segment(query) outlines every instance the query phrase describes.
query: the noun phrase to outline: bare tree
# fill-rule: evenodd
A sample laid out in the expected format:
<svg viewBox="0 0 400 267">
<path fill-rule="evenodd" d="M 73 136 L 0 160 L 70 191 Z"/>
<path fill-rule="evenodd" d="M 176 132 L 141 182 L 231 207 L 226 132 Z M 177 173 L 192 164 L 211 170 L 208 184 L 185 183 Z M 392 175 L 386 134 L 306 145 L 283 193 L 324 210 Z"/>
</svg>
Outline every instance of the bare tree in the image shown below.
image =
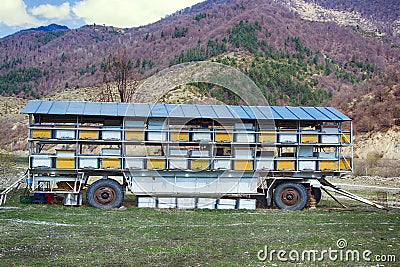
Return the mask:
<svg viewBox="0 0 400 267">
<path fill-rule="evenodd" d="M 105 93 L 102 89 L 104 100 L 109 101 L 114 101 L 115 99 L 112 90 L 112 83 L 115 83 L 118 91 L 119 101 L 124 102 L 129 102 L 131 99 L 135 90 L 136 83 L 132 83 L 132 86 L 128 86 L 128 80 L 133 80 L 132 61 L 125 50 L 122 51 L 118 51 L 116 55 L 109 55 L 105 60 L 102 65 L 103 73 L 103 81 L 106 85 Z"/>
</svg>

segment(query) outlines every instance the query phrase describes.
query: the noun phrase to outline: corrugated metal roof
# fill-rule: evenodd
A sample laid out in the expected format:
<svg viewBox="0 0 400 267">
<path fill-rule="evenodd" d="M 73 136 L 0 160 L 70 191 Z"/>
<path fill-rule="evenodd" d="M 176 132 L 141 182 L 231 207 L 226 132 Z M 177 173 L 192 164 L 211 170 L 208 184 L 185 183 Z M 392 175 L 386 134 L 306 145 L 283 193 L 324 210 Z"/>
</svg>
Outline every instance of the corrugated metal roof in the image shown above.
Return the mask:
<svg viewBox="0 0 400 267">
<path fill-rule="evenodd" d="M 249 119 L 268 120 L 272 119 L 279 120 L 325 121 L 350 121 L 351 119 L 333 107 L 300 107 L 278 106 L 229 106 L 219 105 L 159 104 L 129 103 L 101 102 L 84 102 L 62 101 L 51 101 L 33 100 L 28 102 L 22 112 L 26 114 L 76 115 L 99 116 L 112 116 L 147 117 L 162 118 L 166 117 L 183 118 L 204 118 L 227 119 Z"/>
</svg>

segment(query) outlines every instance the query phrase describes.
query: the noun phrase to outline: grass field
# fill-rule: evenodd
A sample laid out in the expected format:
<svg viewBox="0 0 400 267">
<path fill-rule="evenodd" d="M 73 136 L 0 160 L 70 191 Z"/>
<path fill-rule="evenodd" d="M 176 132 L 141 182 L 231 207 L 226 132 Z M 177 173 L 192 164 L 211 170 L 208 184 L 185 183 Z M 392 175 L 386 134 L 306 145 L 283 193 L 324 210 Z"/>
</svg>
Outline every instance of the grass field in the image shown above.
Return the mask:
<svg viewBox="0 0 400 267">
<path fill-rule="evenodd" d="M 241 210 L 173 210 L 139 209 L 131 206 L 128 198 L 125 208 L 110 210 L 101 210 L 85 206 L 79 207 L 67 207 L 60 205 L 26 205 L 11 203 L 12 209 L 0 208 L 0 266 L 200 266 L 294 266 L 294 262 L 301 263 L 295 266 L 378 266 L 399 266 L 400 256 L 400 209 L 392 209 L 388 212 L 354 204 L 350 210 L 336 209 L 337 205 L 324 198 L 320 209 L 292 212 L 263 209 L 249 211 Z M 309 250 L 318 250 L 317 259 L 309 258 L 301 259 L 301 254 Z M 360 254 L 360 261 L 344 256 L 347 250 L 357 250 Z M 287 261 L 280 260 L 277 253 L 272 253 L 272 261 L 269 255 L 272 250 L 285 250 Z M 321 256 L 322 250 L 337 250 L 338 260 L 325 254 Z M 348 246 L 340 250 L 337 245 L 338 239 L 345 239 Z M 371 250 L 370 262 L 363 259 L 362 254 L 366 250 Z M 376 255 L 386 256 L 386 262 L 376 262 Z M 265 245 L 269 254 L 265 261 L 259 260 L 258 255 L 264 258 Z M 288 260 L 296 258 L 296 254 L 288 254 L 292 249 L 299 252 L 299 260 Z M 344 253 L 341 261 L 339 253 Z M 318 257 L 325 257 L 320 262 Z M 393 262 L 395 256 L 397 262 Z"/>
</svg>

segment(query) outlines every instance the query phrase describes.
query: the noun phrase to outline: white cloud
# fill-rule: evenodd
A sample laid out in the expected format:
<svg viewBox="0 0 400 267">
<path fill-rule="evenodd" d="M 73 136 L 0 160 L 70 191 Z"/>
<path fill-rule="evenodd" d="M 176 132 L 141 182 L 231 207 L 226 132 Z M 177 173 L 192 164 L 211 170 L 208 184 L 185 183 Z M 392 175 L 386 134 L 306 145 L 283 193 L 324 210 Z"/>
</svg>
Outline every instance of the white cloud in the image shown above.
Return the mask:
<svg viewBox="0 0 400 267">
<path fill-rule="evenodd" d="M 72 8 L 73 12 L 79 17 L 83 19 L 88 25 L 93 23 L 110 25 L 123 28 L 139 26 L 154 22 L 166 15 L 171 14 L 178 10 L 195 4 L 204 1 L 204 0 L 153 0 L 116 0 L 112 1 L 108 0 L 84 0 L 76 3 Z"/>
<path fill-rule="evenodd" d="M 21 0 L 1 0 L 0 17 L 0 23 L 4 24 L 8 26 L 20 26 L 24 25 L 35 26 L 42 24 L 38 19 L 28 13 L 26 7 L 25 3 Z"/>
<path fill-rule="evenodd" d="M 53 19 L 60 20 L 64 19 L 69 18 L 71 8 L 69 2 L 66 2 L 59 6 L 48 4 L 43 4 L 32 8 L 30 11 L 33 15 L 37 16 L 41 16 L 47 19 Z"/>
</svg>

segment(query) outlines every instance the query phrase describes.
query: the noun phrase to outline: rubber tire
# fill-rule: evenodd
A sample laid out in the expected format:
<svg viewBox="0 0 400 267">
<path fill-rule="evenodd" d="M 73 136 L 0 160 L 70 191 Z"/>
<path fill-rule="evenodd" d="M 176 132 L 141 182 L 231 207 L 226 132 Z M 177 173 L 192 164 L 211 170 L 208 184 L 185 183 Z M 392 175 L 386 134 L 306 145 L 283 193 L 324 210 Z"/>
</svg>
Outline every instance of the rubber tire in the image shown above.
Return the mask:
<svg viewBox="0 0 400 267">
<path fill-rule="evenodd" d="M 315 198 L 317 205 L 320 202 L 322 195 L 321 189 L 320 188 L 312 187 L 312 193 L 314 196 L 314 200 Z"/>
<path fill-rule="evenodd" d="M 118 208 L 122 205 L 124 198 L 124 194 L 122 186 L 116 181 L 112 179 L 100 179 L 90 185 L 86 192 L 86 199 L 88 204 L 93 207 L 106 209 L 111 208 Z M 95 195 L 96 191 L 103 187 L 107 187 L 111 189 L 115 192 L 115 200 L 105 205 L 98 202 Z"/>
<path fill-rule="evenodd" d="M 277 207 L 281 209 L 288 210 L 301 210 L 305 208 L 309 200 L 309 195 L 308 197 L 307 189 L 301 184 L 293 182 L 286 182 L 279 184 L 275 189 L 273 196 L 274 201 Z M 299 200 L 296 204 L 292 205 L 288 205 L 283 202 L 280 196 L 283 191 L 289 189 L 296 190 L 299 196 Z"/>
</svg>

